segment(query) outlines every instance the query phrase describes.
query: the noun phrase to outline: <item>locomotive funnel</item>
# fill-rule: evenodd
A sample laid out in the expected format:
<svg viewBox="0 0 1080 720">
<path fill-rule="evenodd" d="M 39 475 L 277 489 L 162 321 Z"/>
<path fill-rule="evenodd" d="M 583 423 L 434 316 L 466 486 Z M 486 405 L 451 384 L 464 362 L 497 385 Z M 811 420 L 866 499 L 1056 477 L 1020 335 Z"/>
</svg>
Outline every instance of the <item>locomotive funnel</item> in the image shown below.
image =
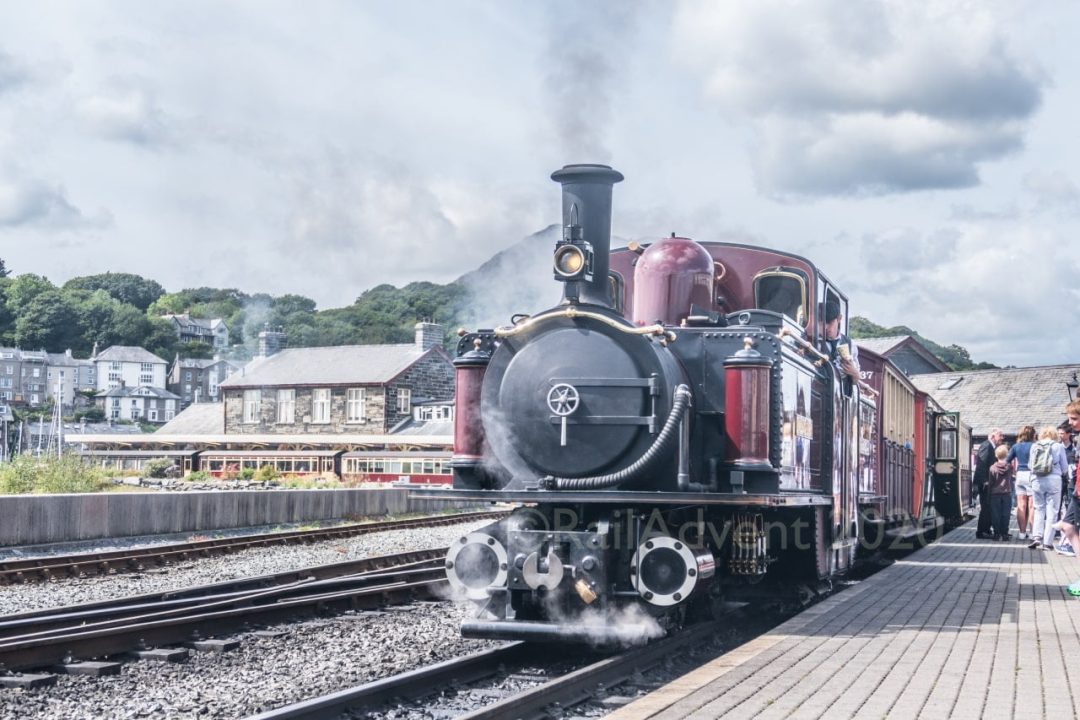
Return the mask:
<svg viewBox="0 0 1080 720">
<path fill-rule="evenodd" d="M 612 210 L 612 186 L 623 179 L 623 175 L 604 164 L 573 164 L 552 173 L 551 178 L 562 185 L 563 238 L 557 243 L 555 254 L 555 278 L 564 282 L 563 302 L 578 302 L 613 307 L 608 277 Z"/>
</svg>

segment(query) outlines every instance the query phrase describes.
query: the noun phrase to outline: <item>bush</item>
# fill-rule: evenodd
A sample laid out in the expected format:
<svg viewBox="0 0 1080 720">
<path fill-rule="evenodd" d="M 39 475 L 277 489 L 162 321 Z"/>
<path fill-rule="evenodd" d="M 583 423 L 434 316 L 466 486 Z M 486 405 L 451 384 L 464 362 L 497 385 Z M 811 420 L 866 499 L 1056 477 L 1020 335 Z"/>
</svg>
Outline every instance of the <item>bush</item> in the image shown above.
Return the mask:
<svg viewBox="0 0 1080 720">
<path fill-rule="evenodd" d="M 76 410 L 73 416 L 74 421 L 78 422 L 84 419 L 88 422 L 102 422 L 105 418 L 105 412 L 103 408 L 95 407 L 97 406 Z"/>
<path fill-rule="evenodd" d="M 199 470 L 190 473 L 183 479 L 194 482 L 204 482 L 211 479 L 212 477 L 207 471 Z"/>
<path fill-rule="evenodd" d="M 170 459 L 166 458 L 158 458 L 147 461 L 144 465 L 144 472 L 147 478 L 165 478 L 169 476 L 169 469 L 174 466 L 174 462 Z"/>
<path fill-rule="evenodd" d="M 276 479 L 280 476 L 278 470 L 272 465 L 263 465 L 254 473 L 254 479 L 265 482 L 271 481 Z"/>
<path fill-rule="evenodd" d="M 67 453 L 60 458 L 50 457 L 36 458 L 27 454 L 17 456 L 10 462 L 0 465 L 0 494 L 52 493 L 78 493 L 95 492 L 101 490 L 105 483 L 105 475 L 101 469 L 85 464 L 78 455 Z"/>
<path fill-rule="evenodd" d="M 251 480 L 255 477 L 256 473 L 256 469 L 251 467 L 245 467 L 239 471 L 239 479 L 244 480 Z"/>
</svg>

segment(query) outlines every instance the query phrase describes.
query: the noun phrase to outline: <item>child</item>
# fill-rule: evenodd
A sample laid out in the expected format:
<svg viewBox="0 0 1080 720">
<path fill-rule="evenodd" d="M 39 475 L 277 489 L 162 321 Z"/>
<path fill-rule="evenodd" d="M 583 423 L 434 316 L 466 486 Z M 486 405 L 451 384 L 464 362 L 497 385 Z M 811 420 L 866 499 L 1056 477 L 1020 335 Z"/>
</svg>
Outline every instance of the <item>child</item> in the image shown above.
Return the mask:
<svg viewBox="0 0 1080 720">
<path fill-rule="evenodd" d="M 1009 451 L 1003 442 L 995 448 L 996 463 L 989 468 L 989 488 L 991 523 L 994 533 L 994 539 L 1001 541 L 1008 540 L 1012 537 L 1008 532 L 1014 476 L 1014 467 L 1005 460 Z"/>
</svg>

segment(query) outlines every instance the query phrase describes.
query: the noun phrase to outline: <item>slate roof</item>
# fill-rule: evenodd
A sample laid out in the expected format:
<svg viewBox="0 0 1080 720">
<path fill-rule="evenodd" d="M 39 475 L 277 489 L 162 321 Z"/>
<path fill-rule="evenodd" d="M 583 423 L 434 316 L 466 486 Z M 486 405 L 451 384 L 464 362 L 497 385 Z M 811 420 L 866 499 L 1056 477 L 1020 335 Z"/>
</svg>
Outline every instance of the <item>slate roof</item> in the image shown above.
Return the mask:
<svg viewBox="0 0 1080 720">
<path fill-rule="evenodd" d="M 94 362 L 88 359 L 75 358 L 65 353 L 47 353 L 48 363 L 51 366 L 82 367 L 93 366 Z"/>
<path fill-rule="evenodd" d="M 174 435 L 197 435 L 224 434 L 224 408 L 222 403 L 195 403 L 188 407 L 158 429 L 155 434 Z"/>
<path fill-rule="evenodd" d="M 962 422 L 971 425 L 974 436 L 985 437 L 993 427 L 1000 427 L 1006 435 L 1014 436 L 1023 425 L 1031 424 L 1038 429 L 1045 426 L 1058 426 L 1065 418 L 1064 407 L 1070 401 L 1066 385 L 1080 370 L 1080 364 L 1021 368 L 1015 368 L 923 374 L 911 376 L 911 380 L 919 389 L 928 393 L 947 410 L 960 412 Z"/>
<path fill-rule="evenodd" d="M 111 346 L 92 359 L 98 362 L 128 362 L 149 363 L 168 364 L 166 361 L 141 347 L 131 346 Z"/>
<path fill-rule="evenodd" d="M 884 357 L 889 357 L 900 353 L 904 348 L 908 348 L 927 363 L 942 372 L 950 371 L 949 366 L 912 335 L 898 335 L 875 338 L 863 338 L 855 340 L 856 344 L 861 348 L 866 348 Z M 906 372 L 910 373 L 912 367 L 910 363 L 897 362 Z"/>
<path fill-rule="evenodd" d="M 165 389 L 148 386 L 131 387 L 123 386 L 116 386 L 103 393 L 99 393 L 96 397 L 151 397 L 163 399 L 169 399 L 180 400 L 179 396 Z"/>
<path fill-rule="evenodd" d="M 910 336 L 904 335 L 893 336 L 869 338 L 860 338 L 854 341 L 862 348 L 866 348 L 880 355 L 885 355 L 891 350 L 899 345 Z"/>
<path fill-rule="evenodd" d="M 424 351 L 411 343 L 406 344 L 337 346 L 285 349 L 271 356 L 250 364 L 218 385 L 223 388 L 270 386 L 338 385 L 354 383 L 361 384 L 382 384 L 388 382 L 429 353 L 445 354 L 438 347 Z"/>
</svg>

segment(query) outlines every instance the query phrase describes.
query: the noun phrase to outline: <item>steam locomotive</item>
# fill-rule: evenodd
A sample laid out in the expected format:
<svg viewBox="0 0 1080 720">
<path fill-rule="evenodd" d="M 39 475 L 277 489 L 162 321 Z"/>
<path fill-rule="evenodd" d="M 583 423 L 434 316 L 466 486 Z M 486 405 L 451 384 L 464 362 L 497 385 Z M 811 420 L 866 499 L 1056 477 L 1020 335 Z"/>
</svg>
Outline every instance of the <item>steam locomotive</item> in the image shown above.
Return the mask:
<svg viewBox="0 0 1080 720">
<path fill-rule="evenodd" d="M 823 350 L 823 307 L 838 302 L 846 319 L 847 298 L 812 262 L 788 252 L 730 243 L 701 243 L 679 236 L 611 251 L 611 191 L 623 175 L 603 164 L 566 165 L 551 176 L 562 186 L 562 234 L 553 251 L 553 277 L 564 289 L 559 305 L 530 316 L 516 315 L 509 326 L 462 334 L 457 353 L 453 490 L 418 491 L 426 495 L 514 503 L 511 516 L 454 542 L 446 558 L 447 577 L 455 591 L 477 604 L 477 614 L 461 626 L 465 637 L 581 642 L 638 642 L 676 627 L 694 612 L 712 613 L 726 601 L 813 593 L 850 568 L 861 552 L 899 534 L 919 534 L 962 516 L 971 502 L 964 471 L 963 427 L 957 416 L 927 403 L 895 401 L 922 445 L 906 439 L 898 452 L 884 452 L 883 404 L 903 395 L 900 378 L 884 387 L 883 359 L 876 382 L 851 382 Z"/>
</svg>

